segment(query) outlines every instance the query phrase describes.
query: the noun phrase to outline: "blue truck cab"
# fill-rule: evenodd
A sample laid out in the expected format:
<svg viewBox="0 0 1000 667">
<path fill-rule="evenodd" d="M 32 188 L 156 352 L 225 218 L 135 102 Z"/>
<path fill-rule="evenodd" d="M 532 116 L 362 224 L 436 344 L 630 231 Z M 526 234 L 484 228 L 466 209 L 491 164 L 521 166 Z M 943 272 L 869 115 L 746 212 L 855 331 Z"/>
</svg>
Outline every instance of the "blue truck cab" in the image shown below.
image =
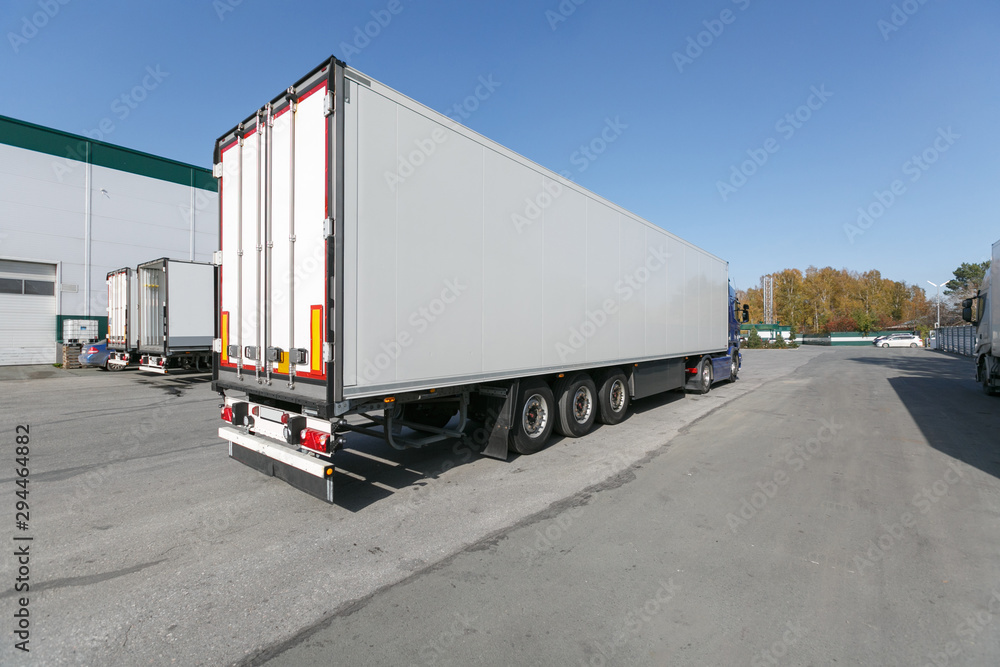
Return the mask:
<svg viewBox="0 0 1000 667">
<path fill-rule="evenodd" d="M 736 381 L 742 364 L 742 356 L 740 350 L 740 323 L 749 321 L 749 306 L 740 302 L 732 285 L 730 283 L 728 302 L 728 347 L 725 353 L 689 358 L 686 368 L 688 378 L 684 389 L 690 393 L 705 394 L 709 392 L 713 384 L 728 380 L 732 382 Z"/>
</svg>

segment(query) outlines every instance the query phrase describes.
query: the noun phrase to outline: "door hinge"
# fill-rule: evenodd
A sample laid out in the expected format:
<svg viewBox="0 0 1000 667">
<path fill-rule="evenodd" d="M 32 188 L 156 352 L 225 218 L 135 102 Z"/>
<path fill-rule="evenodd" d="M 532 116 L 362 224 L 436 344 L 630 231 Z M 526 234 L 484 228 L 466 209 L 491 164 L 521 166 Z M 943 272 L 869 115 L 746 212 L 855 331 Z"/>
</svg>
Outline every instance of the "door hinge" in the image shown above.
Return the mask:
<svg viewBox="0 0 1000 667">
<path fill-rule="evenodd" d="M 222 338 L 217 338 L 213 340 L 213 352 L 218 353 L 222 352 Z"/>
<path fill-rule="evenodd" d="M 325 97 L 324 102 L 324 116 L 327 117 L 331 115 L 335 112 L 335 100 L 334 91 L 328 90 Z"/>
<path fill-rule="evenodd" d="M 333 361 L 333 344 L 328 342 L 323 344 L 323 362 L 326 363 Z"/>
<path fill-rule="evenodd" d="M 223 174 L 223 166 L 221 162 L 213 165 L 213 177 L 217 179 L 221 178 Z"/>
<path fill-rule="evenodd" d="M 330 237 L 334 236 L 335 228 L 335 222 L 333 218 L 328 218 L 324 220 L 324 237 Z"/>
<path fill-rule="evenodd" d="M 216 266 L 221 266 L 223 261 L 223 254 L 221 250 L 217 251 L 214 251 L 212 257 L 212 263 Z"/>
</svg>

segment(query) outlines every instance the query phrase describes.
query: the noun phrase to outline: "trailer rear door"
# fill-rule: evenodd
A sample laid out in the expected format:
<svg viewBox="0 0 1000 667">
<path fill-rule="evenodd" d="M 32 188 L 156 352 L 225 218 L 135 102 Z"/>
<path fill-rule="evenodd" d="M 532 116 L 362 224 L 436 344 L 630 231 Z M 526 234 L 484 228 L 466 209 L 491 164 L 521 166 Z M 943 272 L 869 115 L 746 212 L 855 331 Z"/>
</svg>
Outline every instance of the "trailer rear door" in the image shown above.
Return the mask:
<svg viewBox="0 0 1000 667">
<path fill-rule="evenodd" d="M 218 379 L 225 383 L 237 378 L 258 380 L 271 392 L 325 397 L 326 371 L 323 348 L 327 340 L 327 220 L 332 218 L 330 113 L 332 109 L 329 72 L 318 71 L 257 112 L 233 133 L 220 140 L 216 175 L 220 177 L 221 253 L 218 329 L 221 340 Z"/>
<path fill-rule="evenodd" d="M 132 331 L 134 324 L 130 310 L 135 308 L 135 303 L 130 291 L 133 286 L 132 269 L 124 268 L 107 274 L 108 296 L 108 332 L 107 343 L 114 349 L 126 350 L 131 348 L 130 341 L 134 341 L 136 337 Z"/>
</svg>

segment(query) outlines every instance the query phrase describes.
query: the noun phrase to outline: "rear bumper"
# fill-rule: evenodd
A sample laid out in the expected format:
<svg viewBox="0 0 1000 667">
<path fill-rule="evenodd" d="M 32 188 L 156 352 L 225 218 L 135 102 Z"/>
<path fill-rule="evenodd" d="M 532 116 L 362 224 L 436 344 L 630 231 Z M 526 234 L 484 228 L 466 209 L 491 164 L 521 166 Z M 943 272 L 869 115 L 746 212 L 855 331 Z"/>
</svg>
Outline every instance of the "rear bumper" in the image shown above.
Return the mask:
<svg viewBox="0 0 1000 667">
<path fill-rule="evenodd" d="M 108 364 L 116 366 L 124 367 L 128 365 L 131 359 L 130 353 L 118 350 L 114 350 L 110 352 L 108 359 Z"/>
<path fill-rule="evenodd" d="M 163 366 L 150 364 L 146 364 L 140 363 L 139 368 L 140 371 L 149 372 L 153 373 L 167 375 L 167 369 Z"/>
<path fill-rule="evenodd" d="M 265 438 L 245 433 L 240 429 L 233 427 L 219 427 L 218 435 L 229 442 L 229 453 L 230 457 L 267 475 L 276 477 L 301 490 L 328 503 L 332 503 L 334 487 L 333 480 L 334 466 L 315 457 L 297 451 L 285 446 L 273 443 Z"/>
</svg>

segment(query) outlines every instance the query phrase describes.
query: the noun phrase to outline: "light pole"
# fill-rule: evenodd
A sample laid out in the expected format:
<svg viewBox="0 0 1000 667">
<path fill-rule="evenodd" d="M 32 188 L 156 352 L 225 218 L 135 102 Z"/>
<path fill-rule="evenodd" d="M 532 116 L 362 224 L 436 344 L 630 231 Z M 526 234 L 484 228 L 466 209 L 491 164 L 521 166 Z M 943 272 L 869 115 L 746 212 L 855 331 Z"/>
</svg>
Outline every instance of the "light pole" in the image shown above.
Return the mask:
<svg viewBox="0 0 1000 667">
<path fill-rule="evenodd" d="M 940 328 L 940 287 L 947 283 L 936 284 L 930 281 L 926 281 L 937 288 L 937 321 L 934 328 Z"/>
</svg>

